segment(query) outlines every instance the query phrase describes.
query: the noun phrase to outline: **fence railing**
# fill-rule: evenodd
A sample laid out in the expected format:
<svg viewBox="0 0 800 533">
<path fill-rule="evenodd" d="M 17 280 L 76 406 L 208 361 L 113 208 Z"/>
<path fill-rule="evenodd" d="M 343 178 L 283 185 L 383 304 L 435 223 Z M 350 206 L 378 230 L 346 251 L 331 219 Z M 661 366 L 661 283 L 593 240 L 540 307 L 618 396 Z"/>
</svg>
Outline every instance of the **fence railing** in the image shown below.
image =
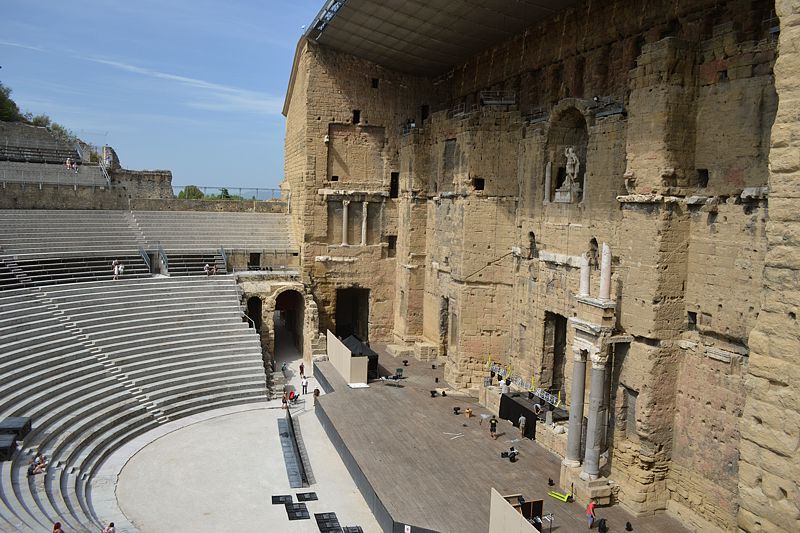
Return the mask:
<svg viewBox="0 0 800 533">
<path fill-rule="evenodd" d="M 80 166 L 78 172 L 58 166 L 52 165 L 52 169 L 21 170 L 17 169 L 0 169 L 0 181 L 3 185 L 12 183 L 36 186 L 49 185 L 73 187 L 77 186 L 92 187 L 103 187 L 110 186 L 110 177 L 103 176 L 105 180 L 100 180 L 98 175 L 93 176 L 89 166 Z"/>
<path fill-rule="evenodd" d="M 255 188 L 233 187 L 198 186 L 190 185 L 176 185 L 172 187 L 176 198 L 181 199 L 196 200 L 221 201 L 238 201 L 242 202 L 278 200 L 282 199 L 282 193 L 281 189 L 275 188 Z"/>
</svg>

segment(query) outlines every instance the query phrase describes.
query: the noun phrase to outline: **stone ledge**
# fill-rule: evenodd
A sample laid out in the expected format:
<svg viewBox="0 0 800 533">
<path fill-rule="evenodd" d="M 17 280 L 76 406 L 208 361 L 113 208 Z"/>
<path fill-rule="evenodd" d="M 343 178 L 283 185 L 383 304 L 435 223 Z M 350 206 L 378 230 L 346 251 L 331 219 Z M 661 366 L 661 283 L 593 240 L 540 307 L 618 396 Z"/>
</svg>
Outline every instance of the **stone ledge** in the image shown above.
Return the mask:
<svg viewBox="0 0 800 533">
<path fill-rule="evenodd" d="M 576 298 L 578 302 L 584 303 L 593 307 L 604 309 L 612 309 L 616 308 L 616 302 L 613 300 L 606 300 L 592 297 L 588 296 L 577 296 Z"/>
</svg>

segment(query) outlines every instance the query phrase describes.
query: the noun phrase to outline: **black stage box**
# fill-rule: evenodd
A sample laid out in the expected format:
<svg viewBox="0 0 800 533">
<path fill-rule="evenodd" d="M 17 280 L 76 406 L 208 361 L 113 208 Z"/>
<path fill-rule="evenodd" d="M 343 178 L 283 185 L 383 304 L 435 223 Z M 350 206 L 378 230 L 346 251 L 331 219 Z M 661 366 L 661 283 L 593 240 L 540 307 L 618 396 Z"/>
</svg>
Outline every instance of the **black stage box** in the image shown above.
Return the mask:
<svg viewBox="0 0 800 533">
<path fill-rule="evenodd" d="M 8 417 L 1 421 L 0 422 L 0 434 L 11 434 L 15 436 L 17 440 L 22 440 L 31 430 L 31 417 Z"/>
<path fill-rule="evenodd" d="M 0 461 L 10 460 L 15 450 L 16 446 L 15 436 L 12 434 L 0 434 Z"/>
<path fill-rule="evenodd" d="M 526 419 L 525 437 L 535 439 L 537 417 L 534 411 L 534 401 L 530 400 L 517 393 L 512 394 L 510 393 L 501 394 L 499 413 L 499 418 L 511 421 L 515 427 L 518 427 L 518 420 L 520 415 L 524 415 Z"/>
</svg>

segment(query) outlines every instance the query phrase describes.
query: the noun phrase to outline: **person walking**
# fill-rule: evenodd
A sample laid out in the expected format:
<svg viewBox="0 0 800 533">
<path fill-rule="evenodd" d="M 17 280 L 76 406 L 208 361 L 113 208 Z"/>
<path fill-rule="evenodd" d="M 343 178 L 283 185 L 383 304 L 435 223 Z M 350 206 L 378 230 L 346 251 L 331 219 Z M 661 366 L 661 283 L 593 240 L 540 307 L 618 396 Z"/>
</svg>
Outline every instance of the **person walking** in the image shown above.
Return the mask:
<svg viewBox="0 0 800 533">
<path fill-rule="evenodd" d="M 304 368 L 304 364 L 301 360 L 301 362 L 299 366 L 299 371 L 301 378 L 303 378 L 305 377 Z"/>
<path fill-rule="evenodd" d="M 521 436 L 525 437 L 526 422 L 526 418 L 523 413 L 519 418 L 518 420 L 518 424 Z"/>
<path fill-rule="evenodd" d="M 288 396 L 286 392 L 283 393 L 282 402 L 282 408 L 284 409 L 288 409 Z"/>
<path fill-rule="evenodd" d="M 308 380 L 304 375 L 301 380 L 302 394 L 306 394 L 309 392 L 307 391 L 308 385 Z"/>
<path fill-rule="evenodd" d="M 114 523 L 115 522 L 110 522 L 106 528 L 104 528 L 102 533 L 116 533 L 116 529 Z"/>
<path fill-rule="evenodd" d="M 493 415 L 489 421 L 490 429 L 490 435 L 492 439 L 496 440 L 497 438 L 497 420 L 494 415 Z"/>
<path fill-rule="evenodd" d="M 588 528 L 590 529 L 593 527 L 595 519 L 596 518 L 595 513 L 596 502 L 593 498 L 589 503 L 587 507 L 586 512 L 588 524 Z"/>
</svg>

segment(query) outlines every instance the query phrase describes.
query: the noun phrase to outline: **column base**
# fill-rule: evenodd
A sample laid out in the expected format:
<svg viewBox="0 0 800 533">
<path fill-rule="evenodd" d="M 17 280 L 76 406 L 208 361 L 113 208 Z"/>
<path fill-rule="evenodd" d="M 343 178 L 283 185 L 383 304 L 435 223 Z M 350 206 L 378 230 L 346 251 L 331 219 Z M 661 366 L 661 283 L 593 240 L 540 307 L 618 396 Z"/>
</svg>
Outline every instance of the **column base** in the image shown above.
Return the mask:
<svg viewBox="0 0 800 533">
<path fill-rule="evenodd" d="M 579 476 L 581 480 L 588 481 L 593 481 L 598 479 L 602 476 L 587 473 L 586 471 L 582 471 Z"/>
<path fill-rule="evenodd" d="M 587 506 L 591 499 L 595 499 L 599 505 L 610 505 L 612 500 L 612 495 L 611 486 L 607 478 L 599 477 L 593 480 L 583 479 L 583 473 L 579 467 L 570 467 L 562 463 L 560 475 L 559 485 L 562 491 L 566 492 L 573 491 L 573 499 L 583 506 Z"/>
<path fill-rule="evenodd" d="M 566 459 L 566 458 L 562 460 L 562 466 L 569 468 L 577 468 L 581 466 L 581 462 L 578 460 L 574 460 Z"/>
</svg>

